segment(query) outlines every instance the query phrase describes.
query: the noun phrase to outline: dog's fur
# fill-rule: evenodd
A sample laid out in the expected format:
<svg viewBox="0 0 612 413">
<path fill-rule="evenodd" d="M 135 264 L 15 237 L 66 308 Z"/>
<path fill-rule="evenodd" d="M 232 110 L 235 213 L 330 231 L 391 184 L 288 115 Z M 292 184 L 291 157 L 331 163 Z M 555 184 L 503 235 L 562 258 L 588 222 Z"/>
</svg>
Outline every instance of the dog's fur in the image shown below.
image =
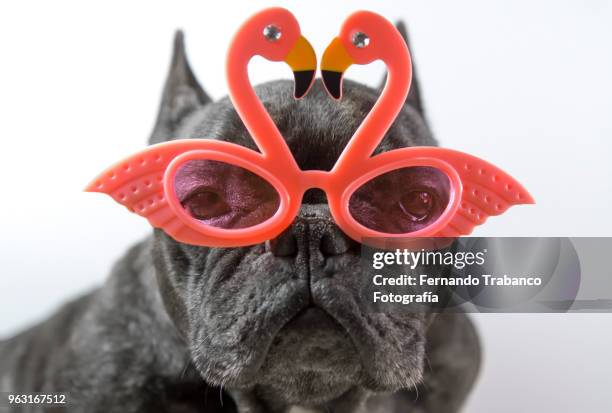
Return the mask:
<svg viewBox="0 0 612 413">
<path fill-rule="evenodd" d="M 178 243 L 160 231 L 130 249 L 114 268 L 104 286 L 68 304 L 50 319 L 0 344 L 0 392 L 68 392 L 73 412 L 281 412 L 305 408 L 320 412 L 453 412 L 459 409 L 475 379 L 481 358 L 475 329 L 464 315 L 454 314 L 402 316 L 362 313 L 356 304 L 360 248 L 337 228 L 330 216 L 323 192 L 309 191 L 297 220 L 282 236 L 267 243 L 244 248 L 203 248 Z M 330 169 L 346 143 L 378 97 L 375 90 L 346 80 L 344 99 L 339 103 L 328 98 L 319 82 L 302 102 L 293 100 L 291 81 L 275 81 L 256 87 L 257 93 L 280 129 L 302 169 Z M 175 51 L 151 143 L 174 138 L 211 138 L 228 140 L 256 149 L 228 99 L 213 103 L 196 81 L 186 59 L 181 33 L 175 40 Z M 417 85 L 413 85 L 406 105 L 377 151 L 407 146 L 436 144 L 425 122 Z"/>
</svg>

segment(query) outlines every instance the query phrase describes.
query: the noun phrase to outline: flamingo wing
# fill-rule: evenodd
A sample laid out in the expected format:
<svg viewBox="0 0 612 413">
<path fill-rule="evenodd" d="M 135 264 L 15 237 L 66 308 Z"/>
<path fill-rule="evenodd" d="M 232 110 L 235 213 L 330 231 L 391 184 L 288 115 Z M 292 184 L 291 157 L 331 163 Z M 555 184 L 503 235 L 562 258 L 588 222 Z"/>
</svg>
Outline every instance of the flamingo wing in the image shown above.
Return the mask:
<svg viewBox="0 0 612 413">
<path fill-rule="evenodd" d="M 128 157 L 108 168 L 100 174 L 84 189 L 88 192 L 98 192 L 108 194 L 118 203 L 124 206 L 129 210 L 147 219 L 153 227 L 162 229 L 170 236 L 180 239 L 196 239 L 200 235 L 185 225 L 176 215 L 170 207 L 166 199 L 163 184 L 165 171 L 171 161 L 186 150 L 194 148 L 196 141 L 192 140 L 177 140 L 151 146 Z"/>
<path fill-rule="evenodd" d="M 479 158 L 457 151 L 439 148 L 439 157 L 453 166 L 459 174 L 463 185 L 463 189 L 459 207 L 449 224 L 436 235 L 440 236 L 452 237 L 470 234 L 476 226 L 482 225 L 491 216 L 500 215 L 513 205 L 526 204 L 534 204 L 534 200 L 527 190 L 514 178 L 497 167 Z"/>
</svg>

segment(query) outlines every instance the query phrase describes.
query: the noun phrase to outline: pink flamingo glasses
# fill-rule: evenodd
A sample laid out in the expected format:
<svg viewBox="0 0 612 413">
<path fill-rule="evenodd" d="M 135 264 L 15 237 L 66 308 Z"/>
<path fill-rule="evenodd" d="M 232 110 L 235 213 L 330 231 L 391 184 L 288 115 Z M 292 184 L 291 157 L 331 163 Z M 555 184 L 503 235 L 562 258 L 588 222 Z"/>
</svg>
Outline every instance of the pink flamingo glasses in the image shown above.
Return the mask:
<svg viewBox="0 0 612 413">
<path fill-rule="evenodd" d="M 341 98 L 342 73 L 352 64 L 366 64 L 380 58 L 388 67 L 388 79 L 381 96 L 354 135 L 331 171 L 301 170 L 276 126 L 255 94 L 248 79 L 247 64 L 255 54 L 272 61 L 286 61 L 296 73 L 296 98 L 303 97 L 313 83 L 316 60 L 313 49 L 300 33 L 299 25 L 291 13 L 279 7 L 261 11 L 243 24 L 230 45 L 227 61 L 227 74 L 230 96 L 237 111 L 261 152 L 257 152 L 229 142 L 206 139 L 183 139 L 154 145 L 125 159 L 105 171 L 87 187 L 87 191 L 107 193 L 130 210 L 148 219 L 152 226 L 162 229 L 177 241 L 200 246 L 229 247 L 251 245 L 275 238 L 292 223 L 299 211 L 303 195 L 309 188 L 320 188 L 326 193 L 331 213 L 338 226 L 349 236 L 359 242 L 369 242 L 373 239 L 395 240 L 399 243 L 408 237 L 454 237 L 468 234 L 490 216 L 501 214 L 512 205 L 533 203 L 533 199 L 518 182 L 498 168 L 478 158 L 453 150 L 435 147 L 408 147 L 371 156 L 404 104 L 411 81 L 410 55 L 402 37 L 392 24 L 379 15 L 369 12 L 356 12 L 345 21 L 338 37 L 333 40 L 324 53 L 321 66 L 324 83 L 330 94 L 337 99 Z"/>
</svg>

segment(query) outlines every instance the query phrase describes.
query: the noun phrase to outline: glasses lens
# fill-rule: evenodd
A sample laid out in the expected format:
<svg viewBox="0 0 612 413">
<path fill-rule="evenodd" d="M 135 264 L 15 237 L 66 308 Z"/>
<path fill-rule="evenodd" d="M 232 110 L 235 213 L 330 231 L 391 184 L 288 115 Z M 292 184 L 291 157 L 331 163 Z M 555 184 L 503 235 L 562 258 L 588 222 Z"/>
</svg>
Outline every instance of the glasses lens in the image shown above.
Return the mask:
<svg viewBox="0 0 612 413">
<path fill-rule="evenodd" d="M 215 160 L 190 160 L 181 165 L 176 172 L 174 185 L 176 196 L 187 213 L 195 219 L 210 226 L 228 229 L 246 228 L 262 223 L 272 217 L 278 209 L 280 204 L 280 197 L 274 187 L 264 179 L 250 171 L 235 165 Z"/>
<path fill-rule="evenodd" d="M 446 174 L 435 168 L 423 166 L 413 166 L 390 171 L 375 177 L 357 189 L 351 196 L 349 200 L 349 211 L 353 218 L 362 225 L 375 231 L 393 234 L 411 233 L 431 225 L 440 217 L 448 205 L 450 197 L 450 181 Z"/>
</svg>

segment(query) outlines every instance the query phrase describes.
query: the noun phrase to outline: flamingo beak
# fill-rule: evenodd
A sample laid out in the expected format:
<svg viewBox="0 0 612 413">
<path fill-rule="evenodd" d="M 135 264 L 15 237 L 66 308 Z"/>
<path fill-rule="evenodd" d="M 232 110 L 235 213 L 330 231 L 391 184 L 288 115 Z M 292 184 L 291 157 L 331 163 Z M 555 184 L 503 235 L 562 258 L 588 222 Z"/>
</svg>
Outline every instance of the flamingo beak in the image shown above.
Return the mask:
<svg viewBox="0 0 612 413">
<path fill-rule="evenodd" d="M 294 76 L 294 95 L 296 99 L 299 99 L 306 95 L 314 82 L 317 62 L 315 51 L 309 42 L 302 36 L 300 36 L 284 60 L 292 69 Z"/>
<path fill-rule="evenodd" d="M 333 39 L 324 52 L 321 62 L 321 73 L 324 85 L 330 96 L 337 100 L 341 98 L 342 94 L 342 81 L 344 73 L 354 62 L 340 39 L 337 37 Z"/>
</svg>

